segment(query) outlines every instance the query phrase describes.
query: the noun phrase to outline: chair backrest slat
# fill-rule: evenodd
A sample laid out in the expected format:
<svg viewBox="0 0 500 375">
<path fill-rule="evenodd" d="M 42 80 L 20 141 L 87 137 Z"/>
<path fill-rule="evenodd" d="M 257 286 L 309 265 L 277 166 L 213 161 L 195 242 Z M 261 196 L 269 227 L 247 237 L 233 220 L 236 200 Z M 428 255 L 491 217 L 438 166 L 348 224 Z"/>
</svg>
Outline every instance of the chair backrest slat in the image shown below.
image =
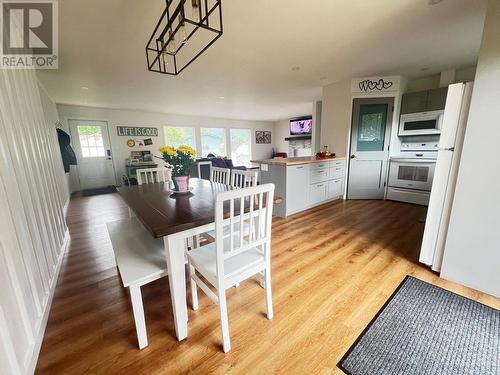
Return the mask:
<svg viewBox="0 0 500 375">
<path fill-rule="evenodd" d="M 229 185 L 230 173 L 230 169 L 211 166 L 210 169 L 210 181 L 226 185 Z"/>
<path fill-rule="evenodd" d="M 170 188 L 171 175 L 171 171 L 169 168 L 162 167 L 158 168 L 154 168 L 138 169 L 136 170 L 138 186 L 139 185 L 151 183 L 157 183 L 161 182 L 168 183 Z"/>
<path fill-rule="evenodd" d="M 215 223 L 216 231 L 215 235 L 217 252 L 217 268 L 218 280 L 222 282 L 224 275 L 224 260 L 235 256 L 249 250 L 256 248 L 263 252 L 267 259 L 270 259 L 271 239 L 271 231 L 274 191 L 274 184 L 265 184 L 248 188 L 228 190 L 217 194 L 215 205 Z M 251 223 L 248 227 L 243 224 L 248 221 Z M 224 242 L 228 235 L 229 231 L 229 241 Z M 258 218 L 258 222 L 253 223 L 256 218 Z M 256 231 L 253 227 L 253 225 L 257 225 Z M 229 246 L 225 248 L 228 242 Z"/>
<path fill-rule="evenodd" d="M 258 171 L 252 170 L 244 170 L 232 169 L 231 172 L 230 180 L 229 184 L 233 187 L 237 188 L 241 188 L 252 187 L 257 185 L 258 175 Z"/>
</svg>

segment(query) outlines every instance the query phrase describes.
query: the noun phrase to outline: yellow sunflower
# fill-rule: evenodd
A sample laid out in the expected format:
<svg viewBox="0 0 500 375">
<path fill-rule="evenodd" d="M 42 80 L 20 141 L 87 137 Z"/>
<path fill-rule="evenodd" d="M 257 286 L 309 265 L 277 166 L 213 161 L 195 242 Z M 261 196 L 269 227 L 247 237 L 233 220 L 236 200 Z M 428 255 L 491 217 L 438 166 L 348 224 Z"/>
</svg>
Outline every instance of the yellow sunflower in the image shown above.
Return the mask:
<svg viewBox="0 0 500 375">
<path fill-rule="evenodd" d="M 196 151 L 191 147 L 186 145 L 182 145 L 178 147 L 177 151 L 180 152 L 186 153 L 191 155 L 194 156 L 196 155 Z"/>
</svg>

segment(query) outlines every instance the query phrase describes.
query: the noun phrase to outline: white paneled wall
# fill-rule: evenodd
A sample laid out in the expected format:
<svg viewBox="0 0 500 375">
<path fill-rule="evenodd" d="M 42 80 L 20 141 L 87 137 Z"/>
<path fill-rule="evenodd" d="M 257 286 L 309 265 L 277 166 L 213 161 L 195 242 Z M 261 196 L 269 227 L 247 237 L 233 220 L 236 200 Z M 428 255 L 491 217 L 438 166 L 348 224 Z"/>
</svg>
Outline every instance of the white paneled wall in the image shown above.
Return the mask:
<svg viewBox="0 0 500 375">
<path fill-rule="evenodd" d="M 47 320 L 51 300 L 68 237 L 63 210 L 68 194 L 55 128 L 48 106 L 55 105 L 45 97 L 43 103 L 38 83 L 35 73 L 30 70 L 0 70 L 0 353 L 0 374 L 33 373 Z"/>
</svg>

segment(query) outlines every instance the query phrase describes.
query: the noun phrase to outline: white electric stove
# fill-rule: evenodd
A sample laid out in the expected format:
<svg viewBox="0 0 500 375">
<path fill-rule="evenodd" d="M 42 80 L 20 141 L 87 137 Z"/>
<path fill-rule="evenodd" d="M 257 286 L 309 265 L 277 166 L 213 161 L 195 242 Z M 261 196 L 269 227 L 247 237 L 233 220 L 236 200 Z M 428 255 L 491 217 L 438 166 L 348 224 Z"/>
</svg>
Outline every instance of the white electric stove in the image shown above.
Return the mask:
<svg viewBox="0 0 500 375">
<path fill-rule="evenodd" d="M 438 142 L 431 142 L 427 143 L 417 142 L 402 142 L 399 155 L 390 158 L 390 164 L 387 194 L 386 199 L 428 206 L 438 151 Z"/>
</svg>

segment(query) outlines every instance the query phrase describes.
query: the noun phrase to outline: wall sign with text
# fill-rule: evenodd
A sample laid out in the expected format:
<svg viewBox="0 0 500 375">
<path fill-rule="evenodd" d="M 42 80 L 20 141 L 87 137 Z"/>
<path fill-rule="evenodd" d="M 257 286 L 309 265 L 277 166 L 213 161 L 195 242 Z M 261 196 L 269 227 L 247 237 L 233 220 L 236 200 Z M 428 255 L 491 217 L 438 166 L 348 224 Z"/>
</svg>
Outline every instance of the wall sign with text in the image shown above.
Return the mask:
<svg viewBox="0 0 500 375">
<path fill-rule="evenodd" d="M 400 85 L 400 76 L 391 76 L 389 77 L 370 77 L 356 78 L 352 80 L 351 85 L 351 92 L 361 94 L 391 92 L 395 92 L 399 91 Z"/>
<path fill-rule="evenodd" d="M 152 127 L 139 127 L 121 126 L 117 126 L 117 132 L 118 136 L 140 136 L 138 137 L 145 136 L 149 137 L 154 136 L 158 136 L 158 128 Z"/>
</svg>

